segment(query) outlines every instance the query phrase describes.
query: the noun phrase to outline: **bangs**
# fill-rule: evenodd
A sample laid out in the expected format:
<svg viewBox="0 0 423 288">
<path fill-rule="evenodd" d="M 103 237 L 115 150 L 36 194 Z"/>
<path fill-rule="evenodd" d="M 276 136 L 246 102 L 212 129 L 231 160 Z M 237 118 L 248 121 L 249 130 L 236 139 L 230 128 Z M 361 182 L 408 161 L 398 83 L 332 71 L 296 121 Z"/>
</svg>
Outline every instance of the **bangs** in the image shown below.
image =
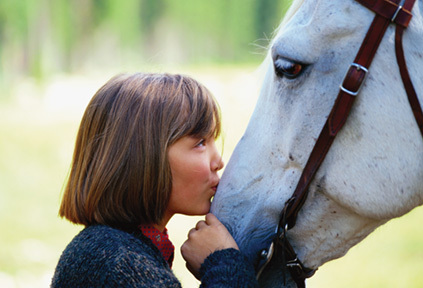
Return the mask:
<svg viewBox="0 0 423 288">
<path fill-rule="evenodd" d="M 212 137 L 216 140 L 220 135 L 220 131 L 221 127 L 219 110 L 217 106 L 213 105 L 212 107 L 204 107 L 203 111 L 193 111 L 187 115 L 186 124 L 187 122 L 185 135 L 193 136 L 201 138 L 207 138 Z"/>
<path fill-rule="evenodd" d="M 185 136 L 192 136 L 202 138 L 212 137 L 216 139 L 220 136 L 221 130 L 221 121 L 220 108 L 212 95 L 207 88 L 196 83 L 198 85 L 185 85 L 185 87 L 189 87 L 187 91 L 183 91 L 183 99 L 179 114 L 176 121 L 175 126 L 180 128 L 176 136 L 175 134 L 174 141 L 175 141 Z"/>
</svg>

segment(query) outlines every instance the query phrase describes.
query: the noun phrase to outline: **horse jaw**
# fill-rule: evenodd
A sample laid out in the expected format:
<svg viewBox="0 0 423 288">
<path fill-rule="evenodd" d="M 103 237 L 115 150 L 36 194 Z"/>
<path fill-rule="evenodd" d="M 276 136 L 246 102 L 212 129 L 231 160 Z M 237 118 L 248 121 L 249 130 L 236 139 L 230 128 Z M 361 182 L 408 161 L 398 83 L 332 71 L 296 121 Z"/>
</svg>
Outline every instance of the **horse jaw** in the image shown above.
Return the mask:
<svg viewBox="0 0 423 288">
<path fill-rule="evenodd" d="M 267 248 L 271 241 L 284 203 L 291 196 L 309 154 L 330 110 L 346 70 L 355 55 L 373 16 L 368 10 L 352 1 L 306 1 L 289 23 L 279 33 L 274 40 L 272 53 L 280 53 L 289 58 L 312 64 L 312 70 L 295 82 L 274 77 L 272 63 L 268 64 L 268 71 L 259 100 L 246 132 L 236 148 L 225 170 L 212 206 L 212 211 L 227 227 L 250 262 L 255 263 L 261 250 Z M 393 48 L 393 28 L 389 27 L 371 69 L 371 73 L 344 128 L 339 134 L 310 187 L 308 198 L 298 217 L 297 225 L 289 231 L 287 237 L 305 266 L 315 269 L 326 262 L 343 256 L 353 246 L 362 240 L 377 227 L 392 218 L 401 216 L 423 202 L 422 182 L 423 176 L 423 143 L 410 110 L 398 75 Z M 410 61 L 409 69 L 414 78 L 417 91 L 423 91 L 423 84 L 418 75 L 422 59 L 419 49 L 423 38 L 411 32 L 403 37 L 416 61 Z M 265 287 L 276 287 L 285 283 L 277 258 L 264 273 L 261 285 Z M 294 285 L 287 272 L 286 285 Z M 360 23 L 349 21 L 354 18 L 364 19 Z M 322 26 L 321 18 L 327 20 L 326 26 Z"/>
</svg>

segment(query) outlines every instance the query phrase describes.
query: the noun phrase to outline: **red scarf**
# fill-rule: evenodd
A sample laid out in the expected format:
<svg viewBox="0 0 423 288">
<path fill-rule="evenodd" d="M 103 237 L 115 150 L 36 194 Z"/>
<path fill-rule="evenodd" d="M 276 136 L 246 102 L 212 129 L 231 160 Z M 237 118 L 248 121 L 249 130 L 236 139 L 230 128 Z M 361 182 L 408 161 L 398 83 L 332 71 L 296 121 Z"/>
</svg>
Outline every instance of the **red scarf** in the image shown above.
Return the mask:
<svg viewBox="0 0 423 288">
<path fill-rule="evenodd" d="M 153 243 L 159 250 L 163 256 L 164 258 L 168 263 L 171 268 L 172 266 L 174 255 L 174 246 L 169 239 L 166 227 L 163 232 L 160 231 L 152 225 L 140 225 L 139 227 L 144 235 L 150 239 Z"/>
</svg>

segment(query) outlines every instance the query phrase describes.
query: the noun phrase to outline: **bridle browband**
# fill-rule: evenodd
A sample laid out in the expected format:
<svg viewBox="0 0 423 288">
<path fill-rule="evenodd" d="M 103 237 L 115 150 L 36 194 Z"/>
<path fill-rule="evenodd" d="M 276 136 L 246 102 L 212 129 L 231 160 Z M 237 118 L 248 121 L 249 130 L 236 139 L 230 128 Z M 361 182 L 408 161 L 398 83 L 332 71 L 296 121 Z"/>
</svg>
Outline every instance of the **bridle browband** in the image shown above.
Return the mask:
<svg viewBox="0 0 423 288">
<path fill-rule="evenodd" d="M 333 107 L 311 153 L 292 196 L 285 202 L 275 234 L 269 249 L 262 250 L 257 268 L 257 280 L 274 255 L 284 262 L 283 274 L 287 269 L 299 288 L 305 287 L 305 279 L 310 277 L 315 273 L 314 269 L 307 268 L 302 264 L 286 236 L 287 231 L 295 226 L 298 214 L 306 200 L 308 193 L 308 189 L 317 171 L 324 160 L 336 136 L 345 123 L 355 99 L 359 93 L 380 43 L 390 23 L 396 23 L 395 40 L 395 52 L 402 80 L 416 121 L 423 137 L 423 113 L 414 88 L 410 79 L 404 56 L 402 41 L 403 32 L 408 25 L 412 17 L 411 12 L 415 0 L 355 0 L 376 13 L 373 21 L 363 41 L 354 61 L 350 66 L 342 83 Z"/>
</svg>

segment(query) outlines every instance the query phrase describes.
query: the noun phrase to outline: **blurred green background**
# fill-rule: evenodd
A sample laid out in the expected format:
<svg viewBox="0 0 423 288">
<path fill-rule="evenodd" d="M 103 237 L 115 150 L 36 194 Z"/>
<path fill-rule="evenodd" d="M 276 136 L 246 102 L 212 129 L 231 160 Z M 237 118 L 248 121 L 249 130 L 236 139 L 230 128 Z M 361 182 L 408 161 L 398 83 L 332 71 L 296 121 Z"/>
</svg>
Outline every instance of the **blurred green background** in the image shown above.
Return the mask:
<svg viewBox="0 0 423 288">
<path fill-rule="evenodd" d="M 191 64 L 200 65 L 222 63 L 256 63 L 261 61 L 264 49 L 272 32 L 278 23 L 285 9 L 287 1 L 261 0 L 214 0 L 210 1 L 188 0 L 179 1 L 171 0 L 128 0 L 122 1 L 108 0 L 0 0 L 0 54 L 2 58 L 0 73 L 3 84 L 8 84 L 12 77 L 24 74 L 40 79 L 59 73 L 78 73 L 82 71 L 140 65 L 163 63 L 176 65 Z"/>
<path fill-rule="evenodd" d="M 62 250 L 81 228 L 58 218 L 57 213 L 62 190 L 70 164 L 74 142 L 80 119 L 89 100 L 98 88 L 116 73 L 140 71 L 185 73 L 197 78 L 214 93 L 222 108 L 224 135 L 223 159 L 227 162 L 237 142 L 242 135 L 255 104 L 259 91 L 262 74 L 259 67 L 265 56 L 267 46 L 290 1 L 262 0 L 76 0 L 0 0 L 0 275 L 0 287 L 48 287 L 55 266 Z M 423 287 L 423 232 L 419 225 L 423 216 L 423 208 L 418 208 L 402 218 L 394 220 L 382 227 L 353 249 L 343 258 L 324 265 L 308 283 L 310 287 Z M 198 283 L 187 271 L 178 250 L 188 231 L 200 217 L 176 216 L 169 225 L 169 233 L 177 249 L 174 271 L 185 287 L 197 287 Z"/>
</svg>

